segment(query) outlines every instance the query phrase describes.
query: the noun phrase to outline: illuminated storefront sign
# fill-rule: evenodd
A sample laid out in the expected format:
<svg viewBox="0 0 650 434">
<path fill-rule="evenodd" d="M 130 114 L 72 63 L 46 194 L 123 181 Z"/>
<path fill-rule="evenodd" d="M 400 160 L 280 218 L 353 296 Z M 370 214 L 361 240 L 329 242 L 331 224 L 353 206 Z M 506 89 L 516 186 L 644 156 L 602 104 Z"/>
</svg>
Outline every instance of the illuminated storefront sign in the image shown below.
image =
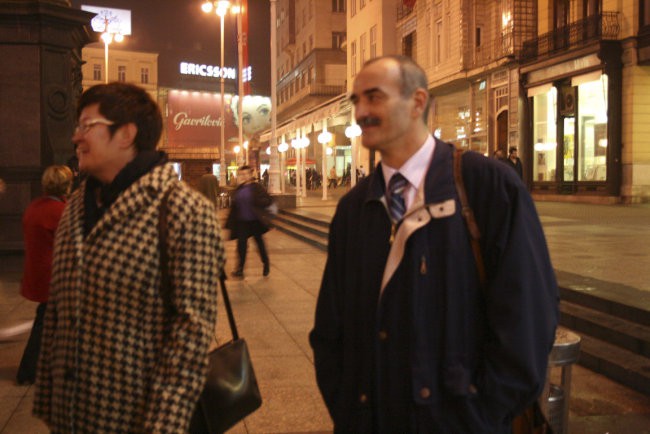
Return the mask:
<svg viewBox="0 0 650 434">
<path fill-rule="evenodd" d="M 226 67 L 222 68 L 218 66 L 213 65 L 199 64 L 187 62 L 180 62 L 180 73 L 184 75 L 193 75 L 197 76 L 230 79 L 235 80 L 237 77 L 237 72 L 236 68 L 230 67 Z M 244 68 L 242 77 L 244 82 L 250 81 L 252 77 L 252 68 L 249 66 Z"/>
<path fill-rule="evenodd" d="M 168 143 L 173 147 L 212 147 L 219 146 L 221 121 L 221 99 L 220 94 L 214 93 L 177 90 L 171 90 L 168 95 L 166 105 L 166 130 Z M 270 127 L 271 107 L 270 97 L 246 95 L 243 100 L 242 125 L 244 137 L 249 139 Z M 224 116 L 226 144 L 238 141 L 238 128 L 239 120 L 237 114 L 238 97 L 225 93 L 225 112 Z"/>
</svg>

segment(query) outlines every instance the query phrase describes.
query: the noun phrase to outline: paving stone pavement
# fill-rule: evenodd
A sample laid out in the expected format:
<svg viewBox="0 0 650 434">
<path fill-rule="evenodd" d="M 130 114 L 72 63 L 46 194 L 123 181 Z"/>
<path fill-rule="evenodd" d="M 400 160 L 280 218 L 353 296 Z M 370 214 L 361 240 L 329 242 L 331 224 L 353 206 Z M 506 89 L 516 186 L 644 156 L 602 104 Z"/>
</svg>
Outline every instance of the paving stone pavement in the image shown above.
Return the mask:
<svg viewBox="0 0 650 434">
<path fill-rule="evenodd" d="M 320 280 L 326 257 L 323 252 L 277 231 L 271 231 L 266 236 L 271 263 L 271 274 L 266 278 L 262 277 L 262 267 L 254 243 L 250 243 L 244 281 L 228 280 L 229 291 L 241 335 L 248 341 L 260 384 L 264 402 L 260 409 L 229 432 L 234 433 L 323 433 L 332 431 L 332 425 L 315 383 L 311 351 L 308 342 L 307 335 L 311 327 Z M 586 267 L 595 277 L 650 290 L 648 264 L 650 230 L 640 234 L 639 229 L 647 228 L 650 207 L 635 207 L 631 212 L 617 213 L 615 207 L 581 207 L 579 217 L 564 204 L 539 203 L 538 207 L 547 232 L 552 258 L 556 267 L 577 273 Z M 574 366 L 571 395 L 570 432 L 574 434 L 650 434 L 650 397 L 642 395 L 583 368 Z M 14 379 L 19 360 L 27 338 L 25 333 L 13 339 L 0 341 L 0 434 L 35 434 L 47 432 L 46 426 L 30 415 L 34 388 L 17 386 Z M 22 269 L 22 256 L 0 256 L 0 330 L 32 319 L 36 305 L 21 298 L 17 291 Z M 332 215 L 335 200 L 321 201 L 315 192 L 300 204 L 311 212 Z M 228 332 L 223 303 L 219 303 L 218 340 L 227 339 Z M 235 241 L 227 241 L 228 272 L 235 267 Z"/>
</svg>

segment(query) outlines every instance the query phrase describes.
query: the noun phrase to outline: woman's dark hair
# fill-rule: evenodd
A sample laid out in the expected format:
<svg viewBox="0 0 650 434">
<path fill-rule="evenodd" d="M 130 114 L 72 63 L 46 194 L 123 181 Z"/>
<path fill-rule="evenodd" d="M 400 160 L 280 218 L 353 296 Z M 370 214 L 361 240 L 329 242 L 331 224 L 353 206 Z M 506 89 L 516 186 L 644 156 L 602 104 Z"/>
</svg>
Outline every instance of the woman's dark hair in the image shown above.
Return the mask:
<svg viewBox="0 0 650 434">
<path fill-rule="evenodd" d="M 114 83 L 96 85 L 85 91 L 80 98 L 77 113 L 78 117 L 84 108 L 94 104 L 99 104 L 98 110 L 107 119 L 115 123 L 108 128 L 112 136 L 119 127 L 129 123 L 134 123 L 137 128 L 137 134 L 135 138 L 135 145 L 138 152 L 146 150 L 154 150 L 160 138 L 162 130 L 162 117 L 158 106 L 146 90 L 132 84 L 113 82 Z"/>
</svg>

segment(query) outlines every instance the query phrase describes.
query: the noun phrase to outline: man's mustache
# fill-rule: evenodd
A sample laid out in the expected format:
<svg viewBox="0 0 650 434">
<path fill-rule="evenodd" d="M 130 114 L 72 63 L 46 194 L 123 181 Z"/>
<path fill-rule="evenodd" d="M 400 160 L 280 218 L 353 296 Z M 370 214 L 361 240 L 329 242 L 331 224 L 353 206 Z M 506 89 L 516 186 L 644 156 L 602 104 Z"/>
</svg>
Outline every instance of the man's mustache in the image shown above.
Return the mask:
<svg viewBox="0 0 650 434">
<path fill-rule="evenodd" d="M 381 120 L 380 119 L 376 117 L 372 117 L 368 116 L 369 117 L 364 117 L 357 119 L 357 123 L 360 127 L 369 126 L 377 126 L 381 124 Z"/>
</svg>

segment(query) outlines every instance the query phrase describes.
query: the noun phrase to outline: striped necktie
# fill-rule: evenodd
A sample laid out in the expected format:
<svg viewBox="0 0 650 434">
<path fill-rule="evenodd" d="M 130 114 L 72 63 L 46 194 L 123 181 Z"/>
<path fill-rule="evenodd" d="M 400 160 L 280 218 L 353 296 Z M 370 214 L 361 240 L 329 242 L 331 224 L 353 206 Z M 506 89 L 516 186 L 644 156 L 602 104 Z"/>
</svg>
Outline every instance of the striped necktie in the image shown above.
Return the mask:
<svg viewBox="0 0 650 434">
<path fill-rule="evenodd" d="M 389 213 L 393 223 L 399 222 L 402 218 L 406 210 L 403 194 L 404 190 L 408 184 L 408 182 L 405 177 L 398 172 L 397 172 L 389 179 L 387 194 L 387 201 Z"/>
</svg>

